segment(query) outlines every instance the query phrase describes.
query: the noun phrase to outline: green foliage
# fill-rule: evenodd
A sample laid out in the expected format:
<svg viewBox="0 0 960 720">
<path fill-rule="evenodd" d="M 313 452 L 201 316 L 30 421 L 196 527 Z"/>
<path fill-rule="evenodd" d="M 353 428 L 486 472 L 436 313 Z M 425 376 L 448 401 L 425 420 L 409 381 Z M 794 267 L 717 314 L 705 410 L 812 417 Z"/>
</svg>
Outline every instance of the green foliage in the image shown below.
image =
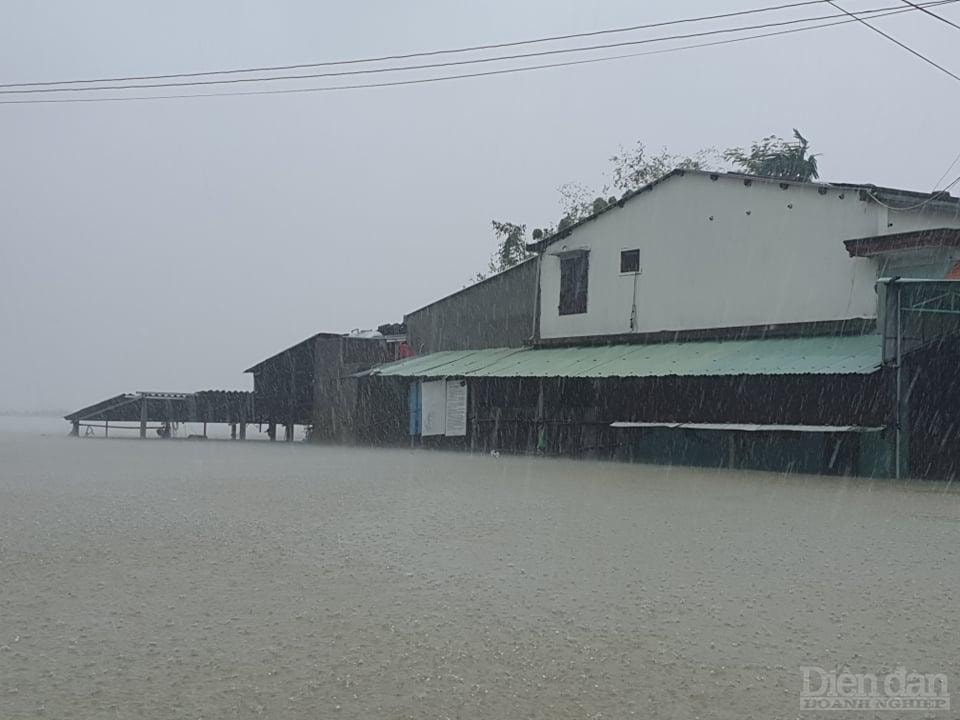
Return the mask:
<svg viewBox="0 0 960 720">
<path fill-rule="evenodd" d="M 622 146 L 610 159 L 612 166 L 613 187 L 622 194 L 627 194 L 640 188 L 676 169 L 706 170 L 715 169 L 720 158 L 716 150 L 708 148 L 700 151 L 691 156 L 672 154 L 664 148 L 656 154 L 650 154 L 645 144 L 639 141 L 631 148 L 625 150 Z"/>
<path fill-rule="evenodd" d="M 753 143 L 749 150 L 742 148 L 731 148 L 724 152 L 723 157 L 745 173 L 762 176 L 797 181 L 809 181 L 819 178 L 817 155 L 809 154 L 809 142 L 798 130 L 793 129 L 794 141 L 789 141 L 774 135 L 763 138 Z"/>
<path fill-rule="evenodd" d="M 526 225 L 520 225 L 508 222 L 492 221 L 494 232 L 498 240 L 498 249 L 496 258 L 497 264 L 497 271 L 501 271 L 514 265 L 526 258 L 529 254 L 526 248 Z"/>
<path fill-rule="evenodd" d="M 747 149 L 733 147 L 721 153 L 710 147 L 691 155 L 672 154 L 665 148 L 652 154 L 642 141 L 629 148 L 621 147 L 611 158 L 611 180 L 597 192 L 582 183 L 572 182 L 558 187 L 562 215 L 556 225 L 532 230 L 532 240 L 537 241 L 564 230 L 581 220 L 605 209 L 626 195 L 637 190 L 676 169 L 723 171 L 731 162 L 737 170 L 750 174 L 796 181 L 807 181 L 819 178 L 817 155 L 809 154 L 809 142 L 794 128 L 793 142 L 774 135 L 757 140 Z M 527 258 L 530 254 L 526 249 L 526 226 L 513 223 L 492 221 L 497 248 L 490 261 L 487 272 L 476 274 L 475 281 L 507 269 Z"/>
<path fill-rule="evenodd" d="M 581 183 L 572 182 L 561 185 L 558 189 L 562 211 L 558 229 L 563 229 L 579 220 L 593 213 L 593 200 L 595 193 Z"/>
<path fill-rule="evenodd" d="M 492 221 L 492 225 L 498 246 L 496 251 L 489 261 L 487 273 L 478 273 L 475 278 L 476 281 L 482 280 L 489 276 L 506 270 L 530 256 L 530 252 L 526 249 L 526 225 L 508 222 Z"/>
<path fill-rule="evenodd" d="M 618 192 L 621 196 L 638 189 L 677 168 L 690 169 L 712 169 L 720 159 L 718 153 L 711 149 L 702 150 L 692 156 L 676 155 L 664 149 L 655 154 L 649 154 L 644 143 L 639 142 L 627 150 L 622 147 L 610 158 L 612 183 L 605 185 L 597 192 L 580 183 L 573 182 L 562 185 L 558 189 L 562 214 L 556 230 L 563 230 L 579 221 L 596 213 L 617 202 L 617 197 L 609 194 L 612 190 Z"/>
</svg>

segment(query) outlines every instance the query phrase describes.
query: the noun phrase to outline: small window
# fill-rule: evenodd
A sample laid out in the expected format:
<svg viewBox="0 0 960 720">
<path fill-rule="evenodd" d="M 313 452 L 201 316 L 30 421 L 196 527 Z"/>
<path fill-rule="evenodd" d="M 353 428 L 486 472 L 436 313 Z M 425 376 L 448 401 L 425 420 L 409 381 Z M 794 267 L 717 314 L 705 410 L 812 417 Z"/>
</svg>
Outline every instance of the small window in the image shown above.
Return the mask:
<svg viewBox="0 0 960 720">
<path fill-rule="evenodd" d="M 581 314 L 587 312 L 588 274 L 589 267 L 588 254 L 584 252 L 560 258 L 560 293 L 558 310 L 560 315 Z"/>
<path fill-rule="evenodd" d="M 631 250 L 622 250 L 620 257 L 620 273 L 635 273 L 639 272 L 640 266 L 639 249 L 633 249 Z"/>
</svg>

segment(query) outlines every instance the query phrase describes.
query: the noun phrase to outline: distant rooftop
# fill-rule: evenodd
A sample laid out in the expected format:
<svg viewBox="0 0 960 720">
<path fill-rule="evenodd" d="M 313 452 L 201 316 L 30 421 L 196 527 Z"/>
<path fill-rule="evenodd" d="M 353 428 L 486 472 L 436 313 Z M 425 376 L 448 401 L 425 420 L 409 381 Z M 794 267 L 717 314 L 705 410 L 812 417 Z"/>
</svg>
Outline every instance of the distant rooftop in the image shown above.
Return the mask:
<svg viewBox="0 0 960 720">
<path fill-rule="evenodd" d="M 254 373 L 264 365 L 285 354 L 293 351 L 320 338 L 348 338 L 362 340 L 369 340 L 384 341 L 388 343 L 395 343 L 402 342 L 406 339 L 406 335 L 384 335 L 374 331 L 346 332 L 345 333 L 327 332 L 318 332 L 274 354 L 245 370 L 244 373 Z"/>
</svg>

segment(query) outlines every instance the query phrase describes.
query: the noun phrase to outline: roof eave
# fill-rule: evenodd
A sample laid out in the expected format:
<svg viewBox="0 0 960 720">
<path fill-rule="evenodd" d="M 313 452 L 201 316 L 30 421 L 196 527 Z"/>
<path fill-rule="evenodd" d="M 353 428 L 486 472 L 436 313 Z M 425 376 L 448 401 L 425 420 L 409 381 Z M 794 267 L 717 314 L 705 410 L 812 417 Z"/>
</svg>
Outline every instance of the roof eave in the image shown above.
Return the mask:
<svg viewBox="0 0 960 720">
<path fill-rule="evenodd" d="M 851 239 L 843 241 L 845 247 L 850 257 L 872 257 L 895 252 L 906 252 L 929 249 L 946 248 L 960 248 L 960 228 L 941 227 L 922 230 L 871 236 Z"/>
</svg>

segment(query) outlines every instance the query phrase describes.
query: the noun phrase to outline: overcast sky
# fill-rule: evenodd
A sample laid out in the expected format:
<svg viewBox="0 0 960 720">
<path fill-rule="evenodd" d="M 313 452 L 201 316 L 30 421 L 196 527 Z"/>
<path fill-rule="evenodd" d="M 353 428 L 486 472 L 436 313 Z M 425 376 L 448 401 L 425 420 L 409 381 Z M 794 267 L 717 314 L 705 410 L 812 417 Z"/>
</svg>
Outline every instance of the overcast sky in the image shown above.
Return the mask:
<svg viewBox="0 0 960 720">
<path fill-rule="evenodd" d="M 929 190 L 959 150 L 960 85 L 857 23 L 740 44 L 575 67 L 423 85 L 327 93 L 107 103 L 0 105 L 0 345 L 0 409 L 73 409 L 110 395 L 142 389 L 173 391 L 251 387 L 243 369 L 314 332 L 374 327 L 459 288 L 486 262 L 494 246 L 491 218 L 546 225 L 559 215 L 556 187 L 571 180 L 602 186 L 613 151 L 638 140 L 686 154 L 708 146 L 722 148 L 800 127 L 819 154 L 823 178 Z M 0 7 L 0 83 L 195 71 L 344 59 L 531 38 L 780 4 L 771 0 L 607 0 L 603 3 L 507 0 L 468 3 L 418 0 L 343 3 L 170 1 L 158 3 L 4 1 Z M 878 25 L 960 74 L 959 31 L 917 12 L 876 20 Z M 835 12 L 825 4 L 775 15 L 742 18 L 727 25 Z M 898 5 L 898 0 L 844 0 L 848 10 Z M 960 23 L 960 2 L 935 11 Z M 331 84 L 326 80 L 271 85 L 276 88 Z M 651 36 L 637 33 L 600 42 Z"/>
</svg>

